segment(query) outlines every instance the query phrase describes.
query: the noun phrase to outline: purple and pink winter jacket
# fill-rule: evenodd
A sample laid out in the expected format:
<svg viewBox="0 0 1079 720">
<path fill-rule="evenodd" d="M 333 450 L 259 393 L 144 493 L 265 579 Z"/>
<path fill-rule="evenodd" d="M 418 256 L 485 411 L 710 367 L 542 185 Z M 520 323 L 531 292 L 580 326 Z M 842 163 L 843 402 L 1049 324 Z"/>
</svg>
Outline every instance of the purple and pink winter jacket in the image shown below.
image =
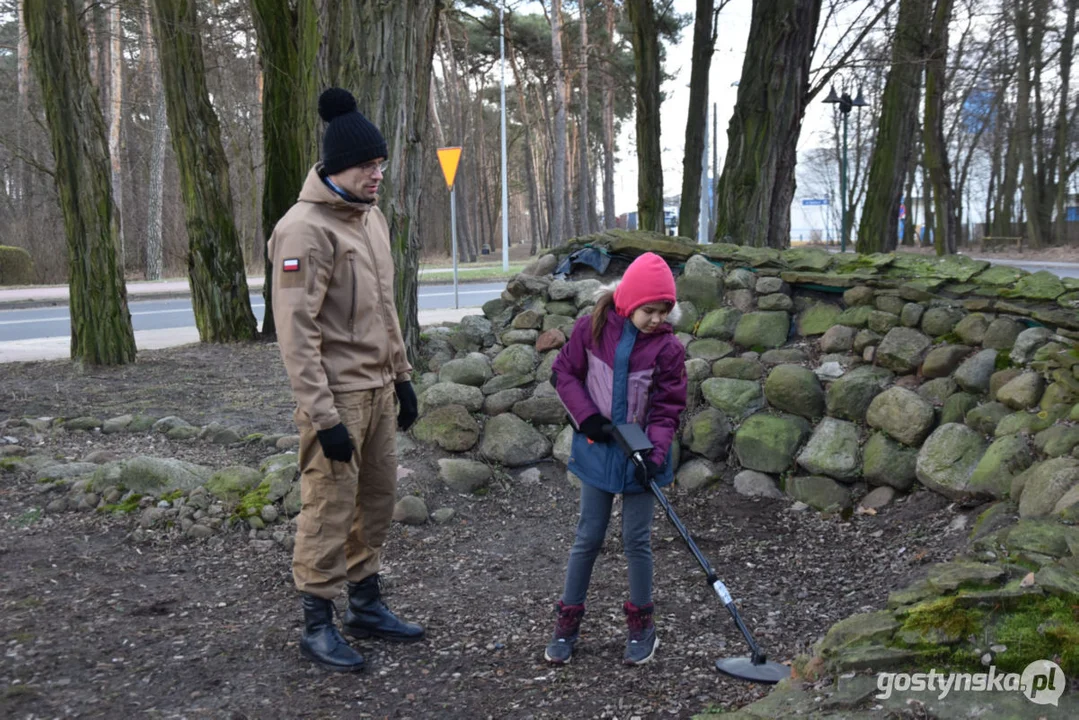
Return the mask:
<svg viewBox="0 0 1079 720">
<path fill-rule="evenodd" d="M 568 466 L 583 482 L 608 492 L 619 493 L 643 492 L 647 489 L 636 482 L 633 464 L 614 443 L 592 443 L 579 431 L 580 423 L 597 412 L 617 424 L 633 422 L 643 426 L 654 447 L 649 459 L 661 468 L 655 482 L 661 486 L 671 483 L 673 478 L 670 450 L 686 401 L 687 386 L 684 345 L 675 337 L 670 323 L 664 323 L 653 333 L 640 333 L 632 323 L 610 308 L 599 344 L 593 341 L 590 315 L 577 320 L 568 343 L 563 347 L 552 368 L 556 376 L 556 389 L 577 430 L 574 434 Z"/>
</svg>

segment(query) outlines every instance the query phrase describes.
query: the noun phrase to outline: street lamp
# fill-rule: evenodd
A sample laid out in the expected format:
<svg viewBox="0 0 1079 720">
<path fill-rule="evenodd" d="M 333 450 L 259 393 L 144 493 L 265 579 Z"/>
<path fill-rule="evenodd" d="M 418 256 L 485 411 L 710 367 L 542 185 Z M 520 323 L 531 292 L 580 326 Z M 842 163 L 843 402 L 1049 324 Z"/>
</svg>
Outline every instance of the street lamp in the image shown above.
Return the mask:
<svg viewBox="0 0 1079 720">
<path fill-rule="evenodd" d="M 846 90 L 841 95 L 837 95 L 834 85 L 832 85 L 828 97 L 822 101 L 829 104 L 836 104 L 843 117 L 843 143 L 842 148 L 843 156 L 840 170 L 841 178 L 841 252 L 845 252 L 845 247 L 848 230 L 847 193 L 848 157 L 848 118 L 852 107 L 861 108 L 867 106 L 860 88 L 856 98 L 852 100 Z"/>
</svg>

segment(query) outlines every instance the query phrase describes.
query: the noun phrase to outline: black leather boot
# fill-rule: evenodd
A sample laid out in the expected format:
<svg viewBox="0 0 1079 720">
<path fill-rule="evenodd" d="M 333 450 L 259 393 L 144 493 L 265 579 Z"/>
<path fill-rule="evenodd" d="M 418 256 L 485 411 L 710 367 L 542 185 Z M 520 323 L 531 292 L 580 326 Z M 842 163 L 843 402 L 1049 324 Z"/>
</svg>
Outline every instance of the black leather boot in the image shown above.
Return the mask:
<svg viewBox="0 0 1079 720">
<path fill-rule="evenodd" d="M 420 625 L 403 621 L 396 617 L 381 600 L 381 581 L 377 573 L 358 583 L 348 583 L 349 602 L 342 624 L 344 631 L 351 636 L 359 638 L 374 637 L 397 642 L 409 642 L 421 640 L 424 636 L 424 630 Z"/>
<path fill-rule="evenodd" d="M 356 672 L 362 670 L 365 662 L 363 656 L 351 647 L 335 627 L 333 615 L 334 609 L 332 601 L 304 593 L 302 597 L 305 625 L 300 644 L 301 653 L 306 657 L 326 669 L 338 672 Z"/>
</svg>

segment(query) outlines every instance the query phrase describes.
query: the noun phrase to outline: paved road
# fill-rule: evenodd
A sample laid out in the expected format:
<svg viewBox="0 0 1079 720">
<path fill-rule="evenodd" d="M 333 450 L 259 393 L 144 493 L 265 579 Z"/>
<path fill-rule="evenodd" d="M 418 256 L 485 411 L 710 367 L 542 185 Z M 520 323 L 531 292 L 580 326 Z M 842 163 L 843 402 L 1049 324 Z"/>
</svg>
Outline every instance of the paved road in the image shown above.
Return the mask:
<svg viewBox="0 0 1079 720">
<path fill-rule="evenodd" d="M 70 318 L 67 305 L 54 307 L 0 310 L 0 342 L 4 342 L 66 336 L 70 335 Z M 131 300 L 129 304 L 134 331 L 142 331 L 194 327 L 195 323 L 189 296 L 162 300 Z M 459 284 L 458 294 L 460 307 L 476 307 L 491 299 L 499 297 L 505 287 L 505 283 L 487 284 Z M 453 285 L 420 285 L 419 310 L 434 310 L 454 307 Z M 252 308 L 261 326 L 265 303 L 260 293 L 251 293 Z"/>
</svg>

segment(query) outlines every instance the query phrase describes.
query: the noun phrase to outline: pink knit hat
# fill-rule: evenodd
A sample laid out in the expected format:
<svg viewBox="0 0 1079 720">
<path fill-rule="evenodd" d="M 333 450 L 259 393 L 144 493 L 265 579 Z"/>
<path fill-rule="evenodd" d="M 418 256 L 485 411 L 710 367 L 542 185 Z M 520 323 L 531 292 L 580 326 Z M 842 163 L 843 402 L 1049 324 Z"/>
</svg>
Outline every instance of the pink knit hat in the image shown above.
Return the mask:
<svg viewBox="0 0 1079 720">
<path fill-rule="evenodd" d="M 668 265 L 659 255 L 650 252 L 641 255 L 630 264 L 614 292 L 615 312 L 624 317 L 630 317 L 635 310 L 643 305 L 654 302 L 666 302 L 673 306 L 676 301 L 676 288 L 673 275 Z"/>
</svg>

